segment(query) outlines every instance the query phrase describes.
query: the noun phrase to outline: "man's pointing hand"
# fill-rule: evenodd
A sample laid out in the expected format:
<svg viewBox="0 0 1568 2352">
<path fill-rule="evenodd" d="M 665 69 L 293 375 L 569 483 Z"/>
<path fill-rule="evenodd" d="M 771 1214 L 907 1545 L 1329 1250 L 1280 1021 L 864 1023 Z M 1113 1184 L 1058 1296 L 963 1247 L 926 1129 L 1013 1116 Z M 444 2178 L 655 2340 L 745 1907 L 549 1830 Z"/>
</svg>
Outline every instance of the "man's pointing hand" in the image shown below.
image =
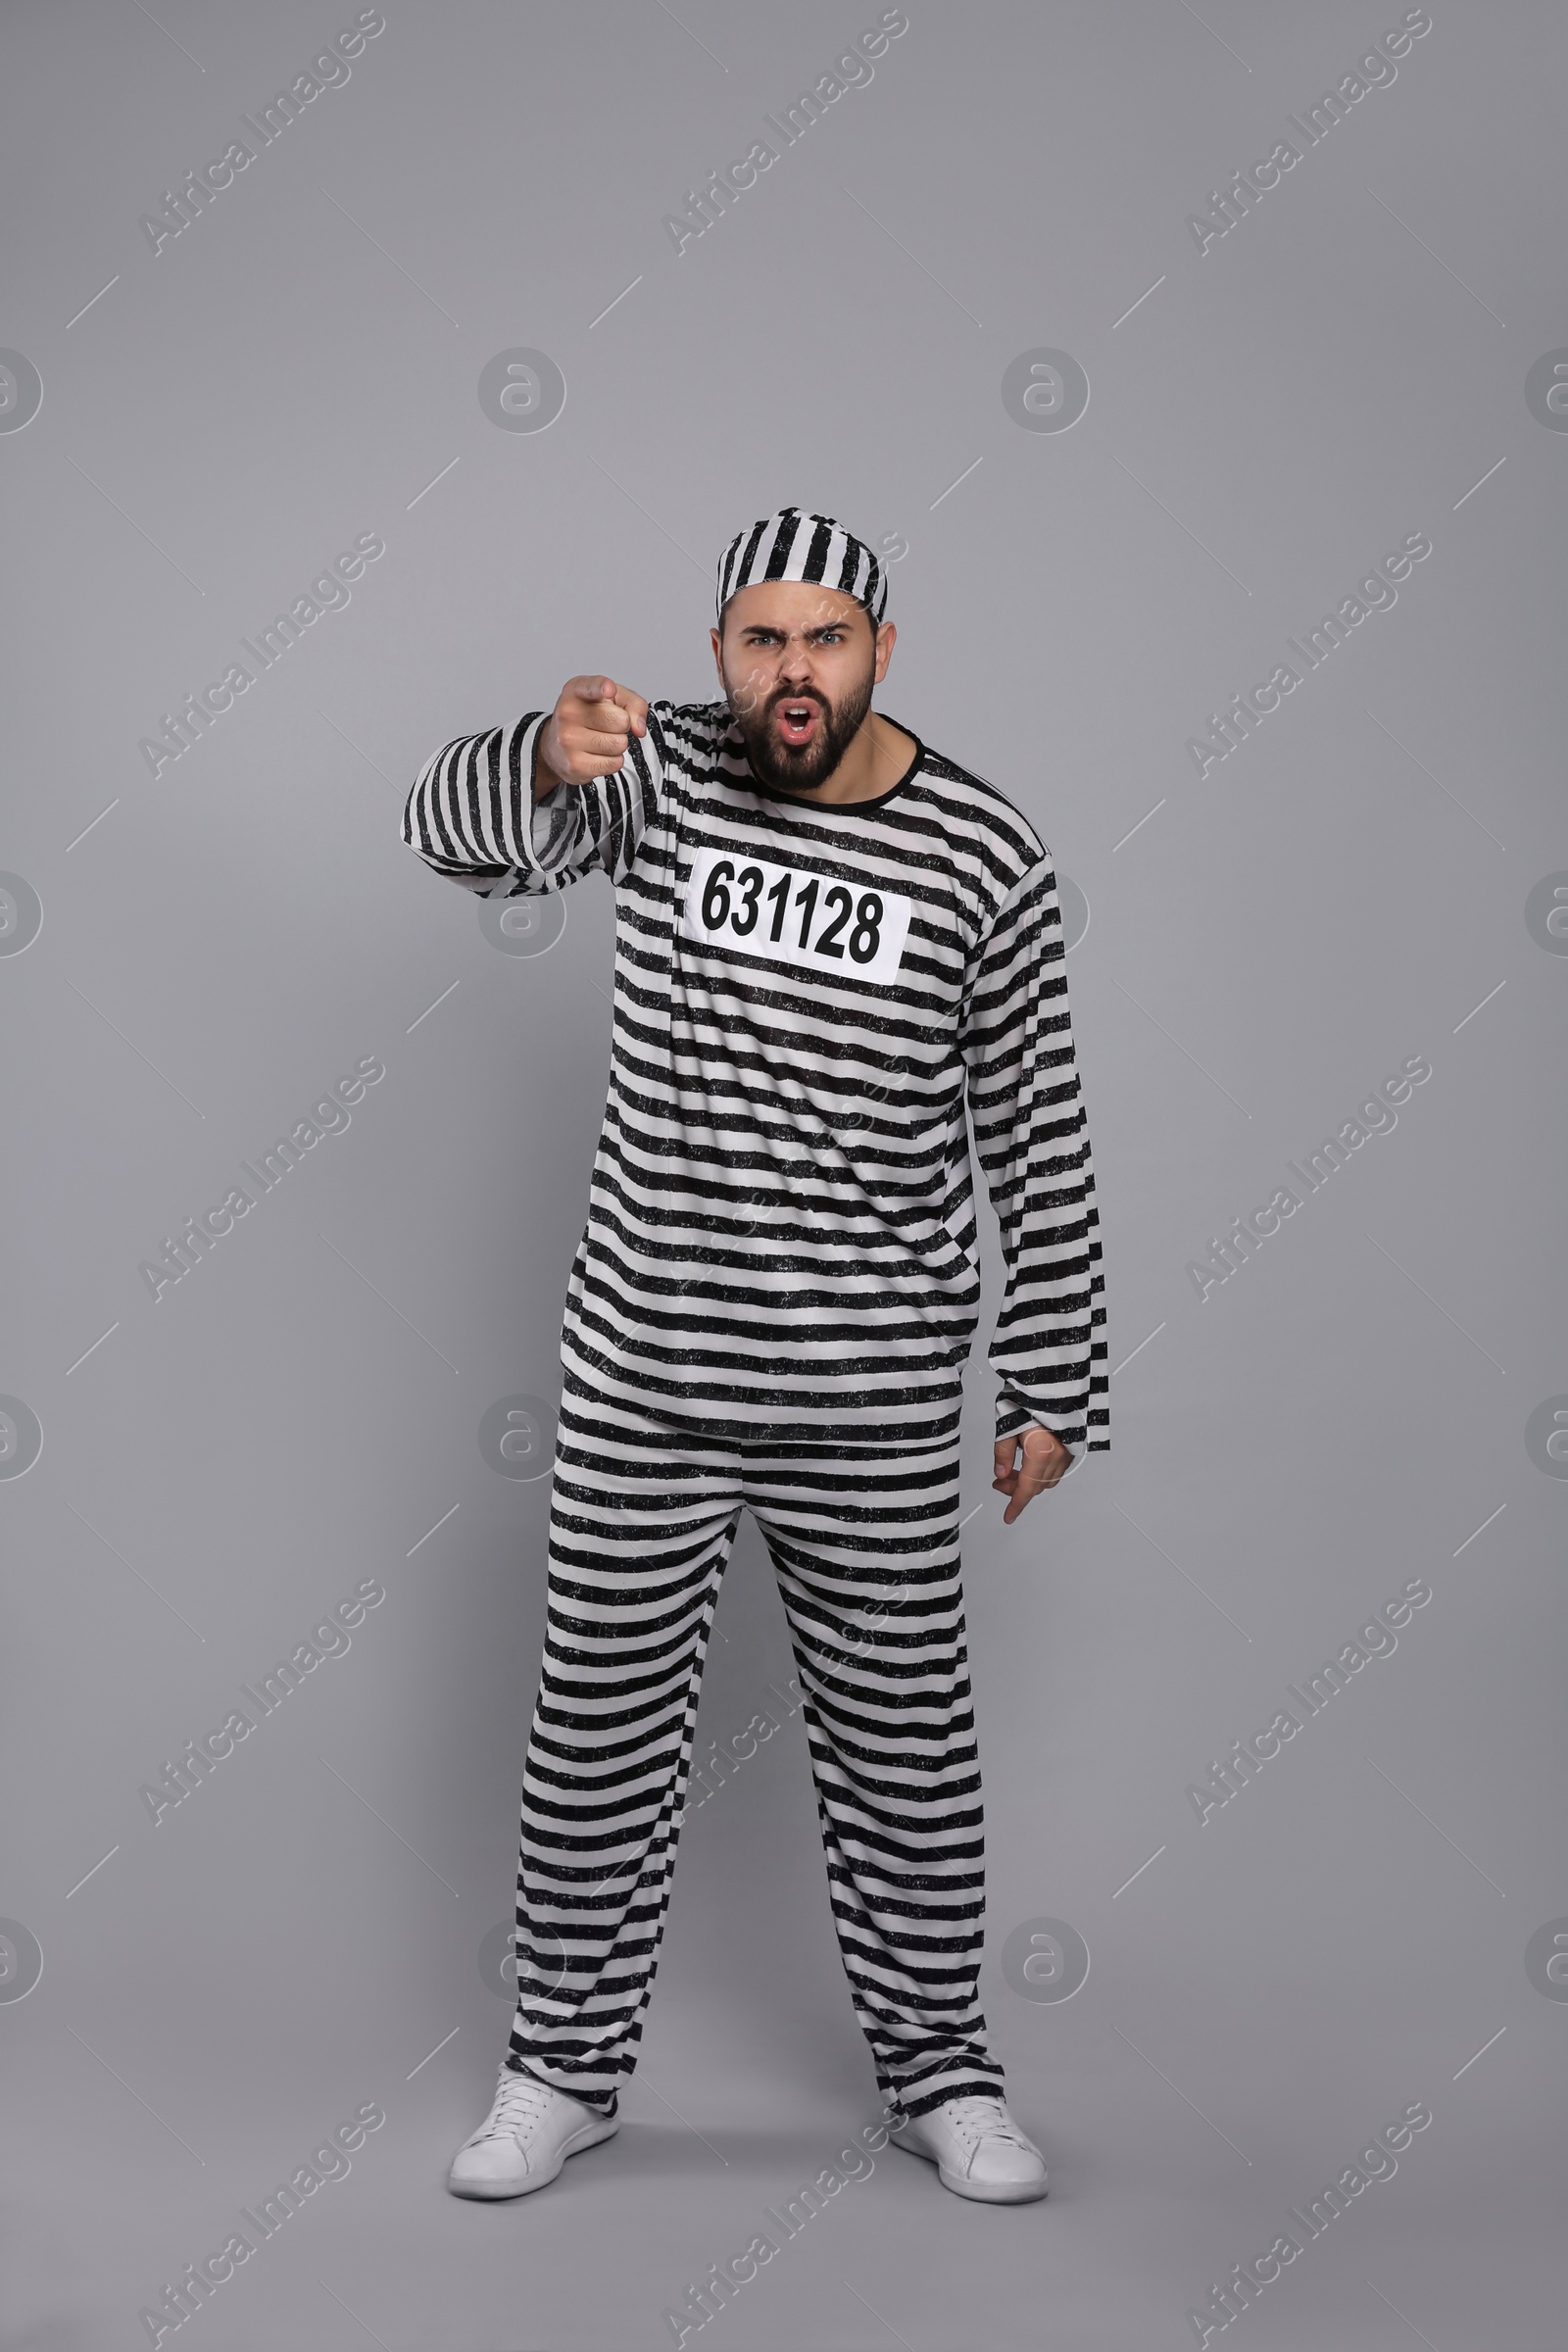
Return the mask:
<svg viewBox="0 0 1568 2352">
<path fill-rule="evenodd" d="M 1034 1423 L 996 1442 L 994 1489 L 1008 1495 L 1009 1500 L 1004 1515 L 1004 1525 L 1011 1525 L 1037 1494 L 1054 1486 L 1068 1471 L 1074 1458 L 1054 1433 Z"/>
<path fill-rule="evenodd" d="M 630 733 L 646 734 L 648 700 L 600 672 L 570 678 L 562 690 L 553 713 L 539 733 L 535 799 L 544 797 L 563 781 L 577 785 L 621 769 Z"/>
</svg>

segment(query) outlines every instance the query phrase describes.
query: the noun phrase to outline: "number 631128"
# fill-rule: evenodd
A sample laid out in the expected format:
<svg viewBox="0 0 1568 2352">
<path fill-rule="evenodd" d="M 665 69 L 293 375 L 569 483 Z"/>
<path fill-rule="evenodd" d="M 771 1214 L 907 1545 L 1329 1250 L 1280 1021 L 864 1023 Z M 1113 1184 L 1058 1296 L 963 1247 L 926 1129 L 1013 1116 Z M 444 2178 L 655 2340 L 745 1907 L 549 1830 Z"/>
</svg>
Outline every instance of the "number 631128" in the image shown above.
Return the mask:
<svg viewBox="0 0 1568 2352">
<path fill-rule="evenodd" d="M 835 970 L 881 983 L 894 978 L 901 959 L 913 906 L 907 897 L 858 882 L 710 849 L 697 852 L 687 888 L 681 928 L 684 936 L 726 949 L 737 946 L 744 954 L 808 966 L 825 975 Z"/>
</svg>

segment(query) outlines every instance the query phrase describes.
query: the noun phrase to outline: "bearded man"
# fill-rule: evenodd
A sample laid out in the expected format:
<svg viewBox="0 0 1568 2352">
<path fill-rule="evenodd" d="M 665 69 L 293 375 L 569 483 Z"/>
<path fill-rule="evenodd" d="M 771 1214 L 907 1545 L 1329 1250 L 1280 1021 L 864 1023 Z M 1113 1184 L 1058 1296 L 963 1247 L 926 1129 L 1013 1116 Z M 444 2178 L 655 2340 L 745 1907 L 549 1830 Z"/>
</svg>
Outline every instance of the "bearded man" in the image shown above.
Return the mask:
<svg viewBox="0 0 1568 2352">
<path fill-rule="evenodd" d="M 402 837 L 434 870 L 491 899 L 561 891 L 597 871 L 617 895 L 612 1067 L 585 1231 L 568 1279 L 551 1519 L 548 1631 L 525 1769 L 517 1907 L 517 2007 L 492 2111 L 453 2161 L 452 2191 L 491 2199 L 531 2192 L 616 2130 L 617 2085 L 633 2073 L 669 1895 L 712 1616 L 741 1510 L 752 1510 L 769 1549 L 794 1647 L 840 1951 L 897 2145 L 935 2161 L 944 2186 L 982 2202 L 1024 2203 L 1047 2190 L 1041 2152 L 1011 2118 L 977 1998 L 984 1900 L 982 1808 L 959 1573 L 959 1413 L 981 1288 L 967 1123 L 1000 1223 L 1006 1282 L 989 1358 L 999 1378 L 994 1470 L 1007 1524 L 1109 1435 L 1102 1252 L 1091 1152 L 1070 1026 L 1054 862 L 1032 824 L 992 785 L 870 706 L 895 650 L 885 575 L 871 550 L 831 517 L 787 507 L 737 534 L 720 558 L 711 643 L 722 698 L 705 705 L 651 701 L 599 671 L 569 679 L 551 708 L 448 744 L 425 764 L 407 804 Z"/>
</svg>

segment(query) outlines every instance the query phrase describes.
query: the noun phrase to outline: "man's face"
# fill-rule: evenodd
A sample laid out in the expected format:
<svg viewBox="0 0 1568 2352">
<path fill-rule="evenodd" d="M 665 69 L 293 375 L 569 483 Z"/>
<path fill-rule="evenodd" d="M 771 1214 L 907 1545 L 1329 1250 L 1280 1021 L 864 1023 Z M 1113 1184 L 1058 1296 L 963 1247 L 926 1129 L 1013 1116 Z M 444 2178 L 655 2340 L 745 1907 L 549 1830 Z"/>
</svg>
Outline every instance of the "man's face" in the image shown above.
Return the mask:
<svg viewBox="0 0 1568 2352">
<path fill-rule="evenodd" d="M 755 582 L 735 593 L 724 610 L 722 631 L 710 630 L 719 674 L 756 777 L 764 785 L 787 792 L 808 794 L 830 778 L 869 713 L 872 690 L 885 674 L 896 632 L 891 622 L 876 628 L 864 607 L 845 593 L 805 582 Z"/>
</svg>

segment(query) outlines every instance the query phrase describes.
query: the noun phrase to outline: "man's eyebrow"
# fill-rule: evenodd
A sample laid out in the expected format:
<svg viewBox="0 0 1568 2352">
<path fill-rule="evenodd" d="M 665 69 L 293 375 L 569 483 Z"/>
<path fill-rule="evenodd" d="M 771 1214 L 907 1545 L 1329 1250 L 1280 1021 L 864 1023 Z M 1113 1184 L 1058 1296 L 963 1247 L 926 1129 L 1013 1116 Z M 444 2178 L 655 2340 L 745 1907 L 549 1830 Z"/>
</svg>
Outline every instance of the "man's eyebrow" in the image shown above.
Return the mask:
<svg viewBox="0 0 1568 2352">
<path fill-rule="evenodd" d="M 808 637 L 817 636 L 829 630 L 842 630 L 849 626 L 849 616 L 845 615 L 813 625 L 803 632 Z M 768 634 L 777 635 L 786 634 L 778 624 L 753 623 L 743 625 L 740 634 L 745 635 Z"/>
</svg>

